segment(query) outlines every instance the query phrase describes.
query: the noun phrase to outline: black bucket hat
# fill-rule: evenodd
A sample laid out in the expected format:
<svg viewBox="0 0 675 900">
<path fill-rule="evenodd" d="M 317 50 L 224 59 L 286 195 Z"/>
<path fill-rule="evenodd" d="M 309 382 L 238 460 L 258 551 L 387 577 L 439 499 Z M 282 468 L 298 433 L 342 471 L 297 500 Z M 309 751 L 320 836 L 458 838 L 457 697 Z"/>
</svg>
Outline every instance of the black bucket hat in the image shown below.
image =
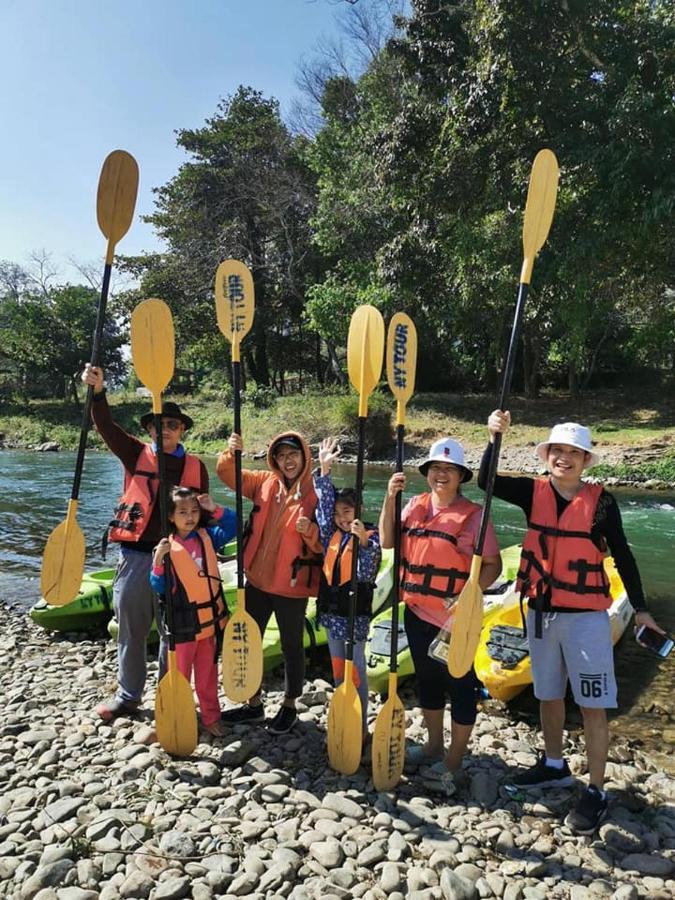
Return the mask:
<svg viewBox="0 0 675 900">
<path fill-rule="evenodd" d="M 162 409 L 161 416 L 163 417 L 179 419 L 184 425 L 187 430 L 191 428 L 194 424 L 192 419 L 181 411 L 179 405 L 171 401 L 167 401 L 162 404 Z M 140 420 L 141 425 L 145 430 L 150 423 L 151 424 L 154 418 L 154 413 L 150 412 L 143 415 Z"/>
<path fill-rule="evenodd" d="M 272 457 L 274 456 L 283 445 L 291 447 L 292 449 L 299 450 L 304 453 L 302 442 L 296 437 L 292 435 L 287 435 L 275 440 L 271 448 Z"/>
</svg>

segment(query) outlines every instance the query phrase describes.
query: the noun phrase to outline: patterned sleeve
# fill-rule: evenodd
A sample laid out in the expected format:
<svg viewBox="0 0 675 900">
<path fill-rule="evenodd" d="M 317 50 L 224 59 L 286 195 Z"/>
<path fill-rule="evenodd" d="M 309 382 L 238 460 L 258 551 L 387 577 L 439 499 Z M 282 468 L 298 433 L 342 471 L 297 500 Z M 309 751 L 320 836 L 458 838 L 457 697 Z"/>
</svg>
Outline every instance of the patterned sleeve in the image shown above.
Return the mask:
<svg viewBox="0 0 675 900">
<path fill-rule="evenodd" d="M 368 546 L 359 548 L 357 568 L 357 578 L 360 583 L 374 583 L 376 579 L 380 566 L 382 557 L 379 534 L 376 529 L 369 535 Z"/>
<path fill-rule="evenodd" d="M 335 531 L 334 515 L 335 505 L 335 489 L 330 474 L 322 476 L 318 470 L 313 473 L 314 488 L 318 499 L 315 511 L 315 515 L 319 528 L 321 542 L 325 551 Z"/>
</svg>

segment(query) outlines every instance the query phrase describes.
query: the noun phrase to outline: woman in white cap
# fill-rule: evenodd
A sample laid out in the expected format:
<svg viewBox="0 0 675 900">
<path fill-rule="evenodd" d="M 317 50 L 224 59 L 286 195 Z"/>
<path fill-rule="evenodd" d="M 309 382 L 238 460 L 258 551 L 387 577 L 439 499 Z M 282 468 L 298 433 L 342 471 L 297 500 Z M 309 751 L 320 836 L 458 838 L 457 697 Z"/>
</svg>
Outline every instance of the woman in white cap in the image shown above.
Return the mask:
<svg viewBox="0 0 675 900">
<path fill-rule="evenodd" d="M 402 511 L 401 576 L 401 598 L 406 603 L 404 621 L 416 674 L 419 699 L 428 733 L 427 743 L 408 748 L 405 760 L 411 765 L 428 765 L 438 780 L 439 789 L 448 795 L 454 793 L 453 773 L 459 770 L 476 719 L 479 684 L 473 668 L 464 677 L 457 679 L 449 675 L 446 664 L 429 657 L 429 648 L 441 628 L 447 627 L 454 601 L 467 581 L 480 524 L 481 508 L 461 495 L 461 485 L 471 480 L 472 474 L 465 464 L 463 447 L 457 441 L 447 438 L 434 443 L 427 458 L 418 470 L 426 477 L 430 491 L 412 498 Z M 406 475 L 397 472 L 390 479 L 379 522 L 382 548 L 393 547 L 395 495 L 406 487 Z M 495 535 L 491 525 L 487 531 L 480 577 L 481 587 L 487 588 L 501 572 L 501 560 Z M 443 721 L 447 694 L 451 700 L 451 745 L 444 754 Z"/>
<path fill-rule="evenodd" d="M 612 602 L 602 560 L 611 552 L 636 614 L 636 622 L 661 631 L 647 610 L 637 565 L 624 534 L 619 508 L 613 496 L 599 486 L 583 483 L 582 472 L 599 461 L 593 450 L 589 428 L 570 422 L 554 426 L 547 440 L 538 445 L 535 452 L 548 471 L 546 478 L 496 476 L 494 495 L 523 509 L 529 528 L 524 539 L 518 581 L 523 596 L 528 598 L 527 626 L 535 695 L 539 700 L 545 750 L 535 765 L 510 781 L 521 788 L 573 785 L 574 780 L 562 752 L 566 687 L 569 679 L 575 700 L 582 710 L 589 772 L 589 785 L 564 823 L 579 834 L 592 834 L 607 814 L 607 801 L 603 788 L 609 738 L 606 709 L 616 707 L 616 687 L 608 609 Z M 495 410 L 488 419 L 489 443 L 482 461 L 478 482 L 481 488 L 486 482 L 495 434 L 506 432 L 511 422 L 510 413 Z"/>
</svg>

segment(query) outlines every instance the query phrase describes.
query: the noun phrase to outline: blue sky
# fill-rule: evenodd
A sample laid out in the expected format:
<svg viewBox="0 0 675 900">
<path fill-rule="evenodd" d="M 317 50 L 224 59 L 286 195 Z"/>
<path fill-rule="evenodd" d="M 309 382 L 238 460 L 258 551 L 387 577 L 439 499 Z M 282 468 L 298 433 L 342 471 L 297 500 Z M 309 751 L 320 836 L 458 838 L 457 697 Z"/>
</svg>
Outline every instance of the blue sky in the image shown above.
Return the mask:
<svg viewBox="0 0 675 900">
<path fill-rule="evenodd" d="M 44 249 L 51 253 L 63 279 L 81 280 L 68 263 L 69 256 L 91 265 L 102 261 L 106 244 L 95 223 L 96 187 L 102 161 L 110 150 L 123 147 L 139 161 L 141 179 L 136 221 L 117 249 L 124 254 L 158 247 L 152 229 L 137 217 L 152 211 L 152 190 L 173 176 L 186 156 L 175 147 L 175 129 L 200 126 L 214 112 L 219 98 L 231 93 L 243 82 L 279 99 L 284 115 L 298 93 L 294 81 L 299 58 L 311 56 L 317 38 L 335 33 L 335 18 L 342 10 L 330 0 L 121 0 L 0 0 L 0 123 L 0 259 L 27 264 L 29 252 Z"/>
</svg>

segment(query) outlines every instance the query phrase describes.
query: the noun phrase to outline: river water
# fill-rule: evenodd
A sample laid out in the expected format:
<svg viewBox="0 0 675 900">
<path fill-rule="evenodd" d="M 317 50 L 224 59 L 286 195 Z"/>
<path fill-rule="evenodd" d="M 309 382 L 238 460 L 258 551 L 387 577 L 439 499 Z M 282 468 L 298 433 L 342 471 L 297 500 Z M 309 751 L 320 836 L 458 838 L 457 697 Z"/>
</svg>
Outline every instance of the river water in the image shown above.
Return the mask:
<svg viewBox="0 0 675 900">
<path fill-rule="evenodd" d="M 41 556 L 45 541 L 52 528 L 64 519 L 71 487 L 76 454 L 67 452 L 38 454 L 18 451 L 0 452 L 0 601 L 18 603 L 27 609 L 38 599 Z M 672 698 L 675 670 L 675 650 L 665 662 L 637 645 L 628 631 L 615 651 L 619 686 L 619 710 L 612 718 L 612 731 L 624 738 L 644 742 L 668 770 L 675 773 L 675 719 Z M 621 507 L 625 530 L 641 570 L 650 608 L 663 627 L 675 634 L 675 493 L 618 490 L 613 491 Z M 81 487 L 78 521 L 87 539 L 87 568 L 101 568 L 100 537 L 121 487 L 121 466 L 111 454 L 91 451 L 87 456 Z M 493 505 L 493 519 L 501 547 L 522 541 L 525 529 L 521 511 L 497 500 Z M 385 466 L 367 466 L 365 473 L 364 516 L 375 522 L 391 469 Z M 233 496 L 215 476 L 215 457 L 205 457 L 215 500 L 233 506 Z M 512 714 L 528 718 L 536 716 L 536 705 L 529 690 L 511 704 Z M 353 483 L 354 467 L 337 465 L 334 470 L 337 485 Z M 407 496 L 421 492 L 426 485 L 419 473 L 409 473 Z M 479 500 L 483 494 L 471 483 L 465 491 L 469 498 Z M 108 554 L 108 565 L 114 561 L 114 547 Z M 580 724 L 573 714 L 568 719 L 572 726 Z"/>
</svg>

